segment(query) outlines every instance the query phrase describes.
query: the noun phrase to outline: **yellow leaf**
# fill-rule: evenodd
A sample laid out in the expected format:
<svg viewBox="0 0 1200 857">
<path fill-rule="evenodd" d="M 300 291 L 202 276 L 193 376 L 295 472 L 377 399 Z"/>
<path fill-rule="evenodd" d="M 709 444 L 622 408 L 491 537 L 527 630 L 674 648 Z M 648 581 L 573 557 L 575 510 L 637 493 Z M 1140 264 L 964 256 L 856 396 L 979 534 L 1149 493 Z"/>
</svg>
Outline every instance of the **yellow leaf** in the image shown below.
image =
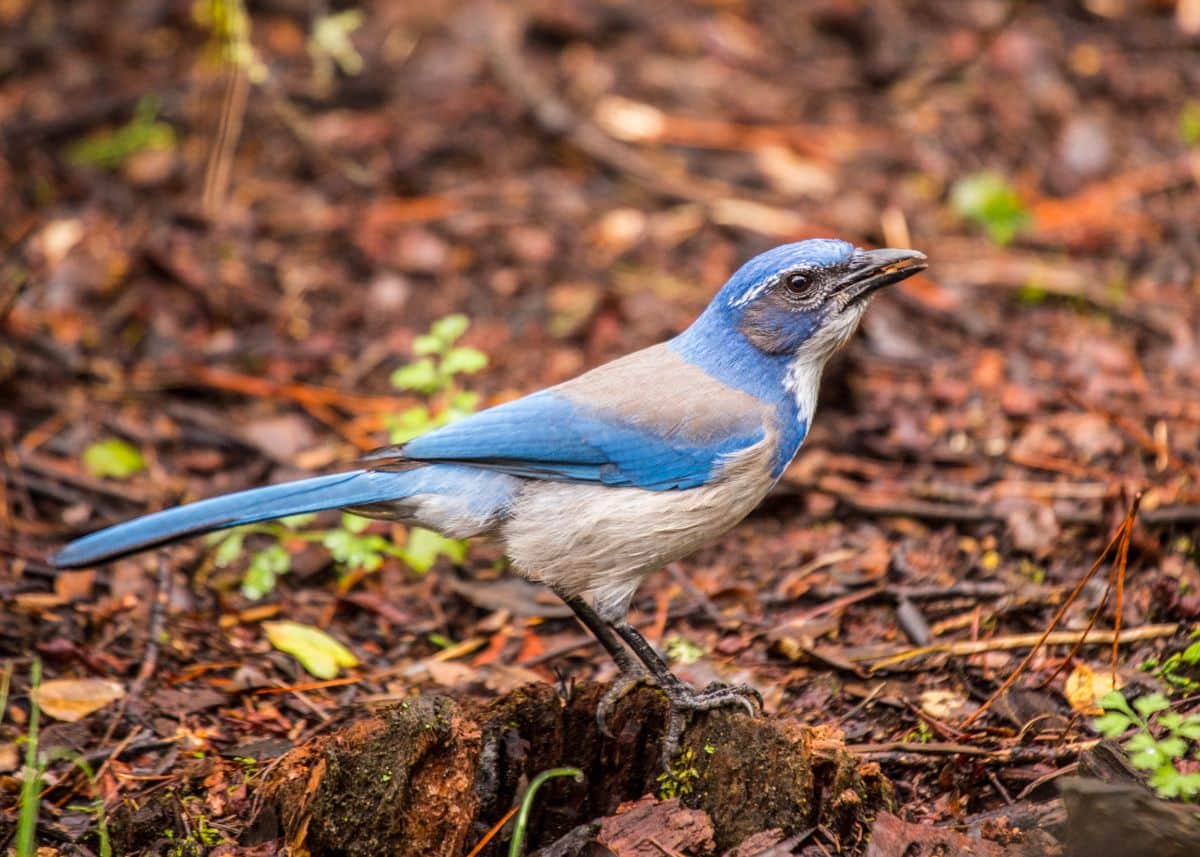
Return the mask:
<svg viewBox="0 0 1200 857">
<path fill-rule="evenodd" d="M 1078 664 L 1066 679 L 1064 693 L 1072 709 L 1077 712 L 1085 715 L 1096 716 L 1103 714 L 1102 708 L 1097 704 L 1097 700 L 1120 686 L 1120 682 L 1114 682 L 1111 671 L 1097 673 L 1085 664 Z"/>
<path fill-rule="evenodd" d="M 68 722 L 75 722 L 123 697 L 125 692 L 123 686 L 116 682 L 99 679 L 66 679 L 43 681 L 34 694 L 35 700 L 42 711 L 52 718 Z"/>
<path fill-rule="evenodd" d="M 262 626 L 268 639 L 275 648 L 296 658 L 308 673 L 319 679 L 332 679 L 338 674 L 339 668 L 356 666 L 358 662 L 353 653 L 338 641 L 319 629 L 289 621 L 264 622 Z"/>
</svg>

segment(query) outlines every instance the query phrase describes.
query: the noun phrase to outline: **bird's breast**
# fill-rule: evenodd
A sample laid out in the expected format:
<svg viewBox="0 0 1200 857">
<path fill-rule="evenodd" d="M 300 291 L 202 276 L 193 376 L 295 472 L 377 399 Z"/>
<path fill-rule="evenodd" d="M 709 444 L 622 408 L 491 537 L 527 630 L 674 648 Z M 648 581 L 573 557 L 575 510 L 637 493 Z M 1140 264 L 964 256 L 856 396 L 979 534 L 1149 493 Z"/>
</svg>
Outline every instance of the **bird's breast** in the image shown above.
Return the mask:
<svg viewBox="0 0 1200 857">
<path fill-rule="evenodd" d="M 499 533 L 516 570 L 572 594 L 626 587 L 630 593 L 647 573 L 690 553 L 735 526 L 762 500 L 775 481 L 772 475 L 777 445 L 777 432 L 770 430 L 761 442 L 727 457 L 709 483 L 685 490 L 667 491 L 548 481 L 529 481 L 524 485 Z"/>
</svg>

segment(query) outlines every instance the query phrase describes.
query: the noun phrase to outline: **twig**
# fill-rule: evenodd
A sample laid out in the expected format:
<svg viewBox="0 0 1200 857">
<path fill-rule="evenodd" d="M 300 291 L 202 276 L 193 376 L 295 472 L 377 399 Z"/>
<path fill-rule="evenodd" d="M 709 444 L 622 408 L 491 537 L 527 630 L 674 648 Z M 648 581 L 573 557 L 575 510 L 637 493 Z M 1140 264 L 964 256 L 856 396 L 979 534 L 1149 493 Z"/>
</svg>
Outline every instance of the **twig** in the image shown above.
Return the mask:
<svg viewBox="0 0 1200 857">
<path fill-rule="evenodd" d="M 965 744 L 949 742 L 887 742 L 872 744 L 845 745 L 845 751 L 872 761 L 884 761 L 903 764 L 926 764 L 931 756 L 962 755 L 974 757 L 1001 764 L 1023 764 L 1034 762 L 1053 761 L 1072 757 L 1097 745 L 1100 739 L 1090 739 L 1066 744 L 1024 745 L 998 749 L 991 749 Z"/>
<path fill-rule="evenodd" d="M 876 490 L 866 491 L 859 484 L 838 476 L 827 475 L 814 480 L 785 479 L 774 493 L 786 496 L 816 491 L 834 498 L 854 512 L 869 516 L 895 516 L 950 523 L 1005 523 L 1006 519 L 997 509 L 992 497 L 982 493 L 968 500 L 953 503 L 921 499 L 907 495 Z M 1144 525 L 1165 526 L 1200 522 L 1200 503 L 1178 503 L 1141 511 L 1138 518 Z M 1056 514 L 1062 524 L 1095 526 L 1106 522 L 1102 512 L 1079 508 Z"/>
<path fill-rule="evenodd" d="M 104 496 L 131 503 L 144 504 L 150 503 L 154 499 L 153 495 L 137 485 L 124 482 L 117 485 L 104 480 L 91 477 L 59 460 L 35 452 L 24 453 L 17 449 L 15 457 L 21 469 L 35 476 L 44 476 L 86 491 L 92 494 Z"/>
<path fill-rule="evenodd" d="M 1122 554 L 1127 555 L 1134 514 L 1142 496 L 1139 492 L 1128 515 L 1118 530 L 1117 559 L 1113 569 L 1120 568 Z M 1093 611 L 1084 630 L 1084 636 L 1092 631 L 1107 602 L 1113 585 L 1111 572 L 1109 579 L 1099 603 Z M 1044 688 L 1073 660 L 1081 644 L 1077 642 L 1054 670 L 1038 686 Z M 1115 658 L 1118 645 L 1120 626 L 1119 608 L 1114 626 L 1112 643 L 1114 657 L 1113 672 L 1114 680 L 1116 676 Z M 1064 606 L 1068 606 L 1078 594 L 1078 590 L 1072 592 Z"/>
<path fill-rule="evenodd" d="M 476 857 L 481 852 L 520 809 L 520 804 L 515 804 L 503 817 L 492 826 L 465 857 Z"/>
<path fill-rule="evenodd" d="M 1093 630 L 1082 634 L 1077 631 L 1047 632 L 1001 636 L 983 640 L 966 640 L 913 648 L 886 655 L 851 653 L 845 657 L 852 662 L 870 664 L 873 671 L 891 667 L 908 660 L 931 655 L 967 656 L 992 651 L 1001 651 L 1031 647 L 1031 653 L 1021 664 L 1026 664 L 1043 645 L 1109 645 L 1119 636 L 1110 630 Z M 1120 643 L 1134 642 L 1170 636 L 1178 631 L 1179 625 L 1175 623 L 1161 623 L 1130 630 L 1119 635 Z M 1012 682 L 1005 682 L 1000 691 L 1006 690 Z"/>
<path fill-rule="evenodd" d="M 776 237 L 797 237 L 808 234 L 824 234 L 830 231 L 827 226 L 804 219 L 779 200 L 761 198 L 746 189 L 694 174 L 661 159 L 649 157 L 641 151 L 611 136 L 593 120 L 580 114 L 562 99 L 531 70 L 521 53 L 526 23 L 513 4 L 491 3 L 485 25 L 488 55 L 495 76 L 511 95 L 521 102 L 544 132 L 567 140 L 578 149 L 602 165 L 662 196 L 703 204 L 713 222 L 745 228 Z"/>
<path fill-rule="evenodd" d="M 493 70 L 500 83 L 523 104 L 540 127 L 547 133 L 564 137 L 586 154 L 624 176 L 632 177 L 660 194 L 673 198 L 705 203 L 730 194 L 724 186 L 713 187 L 713 183 L 667 169 L 661 164 L 653 162 L 636 150 L 612 138 L 591 121 L 580 116 L 533 73 L 521 55 L 521 44 L 524 38 L 525 22 L 519 13 L 503 4 L 491 4 L 489 19 L 486 26 L 488 55 Z"/>
<path fill-rule="evenodd" d="M 394 413 L 412 404 L 412 400 L 398 397 L 362 395 L 344 392 L 336 389 L 292 382 L 288 383 L 276 382 L 265 378 L 243 374 L 233 370 L 196 365 L 186 367 L 180 379 L 182 383 L 194 384 L 241 394 L 257 398 L 280 398 L 290 400 L 302 405 L 330 406 L 357 413 L 366 411 L 375 412 Z"/>
<path fill-rule="evenodd" d="M 202 196 L 202 209 L 206 217 L 217 219 L 223 206 L 230 178 L 233 158 L 242 130 L 249 96 L 250 80 L 246 57 L 242 55 L 245 45 L 226 45 L 223 60 L 225 83 L 217 132 L 206 166 Z M 237 5 L 231 14 L 244 20 L 247 13 L 239 0 L 235 0 Z"/>
<path fill-rule="evenodd" d="M 152 603 L 148 622 L 147 639 L 138 673 L 130 687 L 126 698 L 138 696 L 156 669 L 159 652 L 159 641 L 164 633 L 166 610 L 171 598 L 172 578 L 166 552 L 158 551 L 158 560 L 155 597 Z"/>
</svg>

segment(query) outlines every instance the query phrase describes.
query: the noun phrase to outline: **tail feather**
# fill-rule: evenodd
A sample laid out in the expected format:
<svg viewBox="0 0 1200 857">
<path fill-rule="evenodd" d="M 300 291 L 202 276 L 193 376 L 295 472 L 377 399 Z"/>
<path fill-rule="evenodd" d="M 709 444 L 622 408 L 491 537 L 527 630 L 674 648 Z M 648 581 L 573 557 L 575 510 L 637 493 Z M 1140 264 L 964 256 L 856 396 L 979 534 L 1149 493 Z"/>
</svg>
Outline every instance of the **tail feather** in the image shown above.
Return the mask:
<svg viewBox="0 0 1200 857">
<path fill-rule="evenodd" d="M 359 470 L 316 477 L 229 494 L 165 510 L 106 528 L 70 543 L 51 559 L 57 568 L 72 568 L 96 564 L 183 538 L 221 529 L 294 515 L 350 506 L 366 506 L 406 497 L 412 490 L 406 472 Z"/>
</svg>

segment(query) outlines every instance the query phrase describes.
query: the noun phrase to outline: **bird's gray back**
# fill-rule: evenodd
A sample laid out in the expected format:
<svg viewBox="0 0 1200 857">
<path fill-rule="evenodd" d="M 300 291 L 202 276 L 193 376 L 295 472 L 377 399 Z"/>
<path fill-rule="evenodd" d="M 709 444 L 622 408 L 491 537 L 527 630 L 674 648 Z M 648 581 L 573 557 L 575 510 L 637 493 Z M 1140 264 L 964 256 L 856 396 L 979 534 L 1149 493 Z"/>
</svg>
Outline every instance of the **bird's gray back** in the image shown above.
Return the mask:
<svg viewBox="0 0 1200 857">
<path fill-rule="evenodd" d="M 703 443 L 755 430 L 774 416 L 770 405 L 750 394 L 724 384 L 687 360 L 666 343 L 660 343 L 608 363 L 549 389 L 555 393 L 614 419 L 651 432 L 658 436 L 690 443 Z"/>
</svg>

